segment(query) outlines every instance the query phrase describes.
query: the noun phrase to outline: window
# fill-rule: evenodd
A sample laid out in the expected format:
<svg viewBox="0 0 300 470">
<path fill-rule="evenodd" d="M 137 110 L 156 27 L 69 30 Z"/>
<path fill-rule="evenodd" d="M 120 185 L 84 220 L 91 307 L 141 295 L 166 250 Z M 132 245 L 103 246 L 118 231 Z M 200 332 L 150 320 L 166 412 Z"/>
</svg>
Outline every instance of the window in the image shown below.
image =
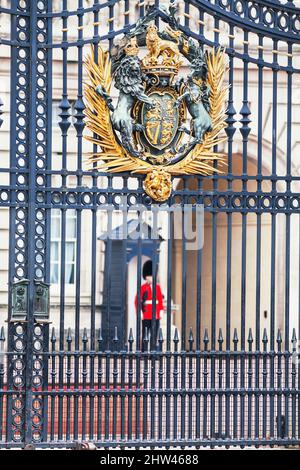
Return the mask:
<svg viewBox="0 0 300 470">
<path fill-rule="evenodd" d="M 65 284 L 75 284 L 75 268 L 76 246 L 76 210 L 66 210 L 66 237 L 64 249 L 65 249 Z M 62 256 L 61 227 L 61 211 L 56 209 L 52 210 L 51 219 L 51 265 L 50 280 L 51 284 L 59 284 L 60 282 L 61 254 Z"/>
</svg>

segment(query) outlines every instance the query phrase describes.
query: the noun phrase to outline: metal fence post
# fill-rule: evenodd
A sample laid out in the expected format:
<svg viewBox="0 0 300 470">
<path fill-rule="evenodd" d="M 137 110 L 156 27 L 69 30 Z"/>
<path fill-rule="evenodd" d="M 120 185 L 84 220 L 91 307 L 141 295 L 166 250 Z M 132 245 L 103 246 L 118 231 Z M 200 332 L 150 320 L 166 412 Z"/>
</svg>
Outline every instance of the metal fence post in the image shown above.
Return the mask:
<svg viewBox="0 0 300 470">
<path fill-rule="evenodd" d="M 49 77 L 46 66 L 51 53 L 47 52 L 43 45 L 47 42 L 47 19 L 37 17 L 43 13 L 47 12 L 48 0 L 36 2 L 31 0 L 20 2 L 12 0 L 12 10 L 17 13 L 11 14 L 11 68 L 10 169 L 10 184 L 19 191 L 14 191 L 10 215 L 9 280 L 8 319 L 8 349 L 10 353 L 8 363 L 8 388 L 17 393 L 8 395 L 7 424 L 7 440 L 13 443 L 17 442 L 26 446 L 42 440 L 42 427 L 47 422 L 41 418 L 47 407 L 36 391 L 48 382 L 45 373 L 48 368 L 39 367 L 44 359 L 38 354 L 47 349 L 48 327 L 46 323 L 40 324 L 34 316 L 36 281 L 49 281 L 49 260 L 46 256 L 47 237 L 49 233 L 49 226 L 46 211 L 39 206 L 45 196 L 43 190 L 46 184 L 46 179 L 38 173 L 46 169 L 46 156 L 49 149 L 47 142 L 50 135 L 47 125 L 52 123 L 48 116 L 47 95 L 47 86 Z M 23 320 L 12 318 L 12 284 L 25 278 L 29 280 L 25 309 L 27 317 Z M 42 127 L 37 121 L 42 118 L 44 123 Z"/>
</svg>

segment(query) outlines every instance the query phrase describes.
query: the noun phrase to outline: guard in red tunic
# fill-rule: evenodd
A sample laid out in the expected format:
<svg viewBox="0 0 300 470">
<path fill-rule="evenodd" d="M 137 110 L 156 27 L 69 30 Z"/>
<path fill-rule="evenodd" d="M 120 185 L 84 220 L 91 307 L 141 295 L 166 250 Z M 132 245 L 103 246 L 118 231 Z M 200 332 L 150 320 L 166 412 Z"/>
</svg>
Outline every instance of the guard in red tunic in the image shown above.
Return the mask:
<svg viewBox="0 0 300 470">
<path fill-rule="evenodd" d="M 152 335 L 151 334 L 152 310 L 152 280 L 153 282 L 152 273 L 152 261 L 148 259 L 145 263 L 143 267 L 143 277 L 146 282 L 141 285 L 141 289 L 140 293 L 141 297 L 142 315 L 142 350 L 144 350 L 144 342 L 146 335 L 146 331 L 148 331 L 148 336 Z M 156 284 L 156 308 L 155 331 L 155 343 L 156 345 L 161 315 L 163 311 L 163 299 L 161 289 L 159 284 Z M 135 300 L 135 306 L 137 311 L 137 294 Z"/>
</svg>

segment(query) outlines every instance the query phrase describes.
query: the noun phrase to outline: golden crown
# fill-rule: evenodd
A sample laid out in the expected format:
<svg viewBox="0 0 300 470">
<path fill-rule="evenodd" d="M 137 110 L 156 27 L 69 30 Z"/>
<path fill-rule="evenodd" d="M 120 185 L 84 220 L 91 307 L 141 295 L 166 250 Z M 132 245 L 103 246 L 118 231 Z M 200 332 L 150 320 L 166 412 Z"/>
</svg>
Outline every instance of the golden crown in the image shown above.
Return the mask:
<svg viewBox="0 0 300 470">
<path fill-rule="evenodd" d="M 126 55 L 130 56 L 134 56 L 138 55 L 139 51 L 139 46 L 138 46 L 136 37 L 132 37 L 125 47 L 124 50 Z"/>
</svg>

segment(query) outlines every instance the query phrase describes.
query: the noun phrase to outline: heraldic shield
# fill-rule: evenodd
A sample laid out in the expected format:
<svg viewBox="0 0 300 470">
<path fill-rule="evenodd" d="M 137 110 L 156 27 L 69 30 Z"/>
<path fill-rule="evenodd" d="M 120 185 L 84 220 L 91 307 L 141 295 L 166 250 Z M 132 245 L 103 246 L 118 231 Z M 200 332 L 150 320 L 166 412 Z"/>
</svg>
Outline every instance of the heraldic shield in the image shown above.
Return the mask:
<svg viewBox="0 0 300 470">
<path fill-rule="evenodd" d="M 142 133 L 148 144 L 151 148 L 152 152 L 164 153 L 164 149 L 175 143 L 174 140 L 178 138 L 179 116 L 179 111 L 176 105 L 177 95 L 172 88 L 154 88 L 148 92 L 149 99 L 153 99 L 154 107 L 150 109 L 144 103 L 141 108 L 141 112 L 140 121 L 143 127 Z"/>
<path fill-rule="evenodd" d="M 94 49 L 85 61 L 90 82 L 85 84 L 86 120 L 87 127 L 92 133 L 85 136 L 100 149 L 88 158 L 92 168 L 112 172 L 126 172 L 145 174 L 144 187 L 146 193 L 155 201 L 162 202 L 168 199 L 172 190 L 172 175 L 193 174 L 209 175 L 215 172 L 222 172 L 222 167 L 225 163 L 224 155 L 214 149 L 226 139 L 222 132 L 226 126 L 225 117 L 225 104 L 227 96 L 227 86 L 223 84 L 226 68 L 224 51 L 220 49 L 204 50 L 203 44 L 193 40 L 184 33 L 175 17 L 176 10 L 172 2 L 167 12 L 154 6 L 149 7 L 145 17 L 139 20 L 134 29 L 127 33 L 118 44 L 114 44 L 110 52 L 104 52 L 100 46 L 96 55 Z M 164 31 L 159 31 L 154 21 L 159 16 L 165 24 Z M 118 91 L 118 97 L 114 100 L 111 94 L 112 83 Z M 187 76 L 178 76 L 185 65 L 189 71 Z M 219 161 L 218 169 L 214 164 L 215 160 Z"/>
</svg>

